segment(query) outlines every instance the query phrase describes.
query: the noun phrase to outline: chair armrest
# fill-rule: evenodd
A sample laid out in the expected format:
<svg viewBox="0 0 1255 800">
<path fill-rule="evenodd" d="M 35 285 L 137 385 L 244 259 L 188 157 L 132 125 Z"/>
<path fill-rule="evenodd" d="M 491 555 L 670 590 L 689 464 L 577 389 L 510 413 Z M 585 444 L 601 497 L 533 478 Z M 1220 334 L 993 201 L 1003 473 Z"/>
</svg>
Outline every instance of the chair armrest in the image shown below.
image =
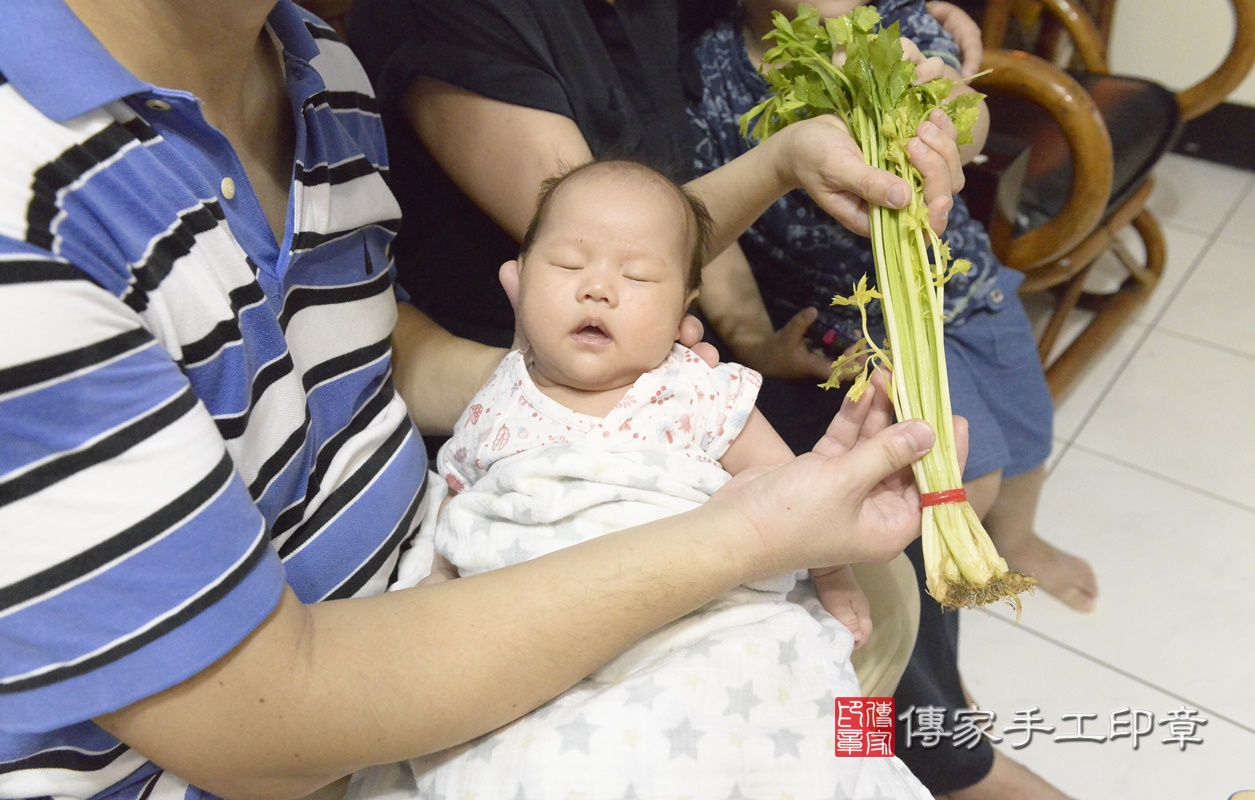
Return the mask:
<svg viewBox="0 0 1255 800">
<path fill-rule="evenodd" d="M 1086 70 L 1092 72 L 1107 72 L 1107 67 L 1105 39 L 1097 24 L 1086 9 L 1073 0 L 1033 0 L 1062 25 L 1071 39 Z M 982 37 L 987 48 L 998 49 L 1005 47 L 1005 37 L 1012 14 L 1013 0 L 986 0 L 982 23 Z M 1053 54 L 1034 49 L 1035 54 L 1048 58 Z"/>
<path fill-rule="evenodd" d="M 1225 59 L 1210 73 L 1193 85 L 1176 93 L 1182 119 L 1188 121 L 1202 115 L 1223 101 L 1242 81 L 1255 65 L 1255 0 L 1229 0 L 1234 20 L 1234 36 Z M 1087 72 L 1101 74 L 1109 72 L 1104 32 L 1088 11 L 1076 0 L 1033 0 L 1062 26 L 1073 43 L 1082 68 Z M 1000 48 L 1007 28 L 1012 0 L 987 0 L 982 29 L 986 47 Z M 1037 53 L 1048 58 L 1049 53 Z"/>
<path fill-rule="evenodd" d="M 1007 265 L 1026 272 L 1063 256 L 1090 233 L 1101 220 L 1111 196 L 1113 179 L 1112 146 L 1106 127 L 1093 101 L 1076 80 L 1039 57 L 1019 51 L 986 50 L 982 67 L 992 71 L 974 81 L 974 87 L 983 92 L 1014 95 L 1040 107 L 1058 124 L 1068 146 L 1072 160 L 1072 184 L 1068 199 L 1058 215 L 1036 228 L 1010 240 L 999 255 Z M 995 121 L 1003 131 L 1009 127 Z"/>
<path fill-rule="evenodd" d="M 1202 115 L 1223 101 L 1243 80 L 1255 64 L 1255 0 L 1231 0 L 1234 14 L 1235 31 L 1229 52 L 1224 60 L 1214 71 L 1194 85 L 1176 93 L 1183 120 L 1188 121 Z"/>
<path fill-rule="evenodd" d="M 1106 48 L 1106 42 L 1096 22 L 1086 9 L 1073 0 L 1038 0 L 1055 19 L 1063 26 L 1076 49 L 1076 53 L 1084 70 L 1093 73 L 1107 73 L 1109 69 Z"/>
<path fill-rule="evenodd" d="M 964 168 L 965 184 L 962 194 L 973 219 L 981 223 L 988 233 L 995 253 L 1004 252 L 1012 236 L 1017 209 L 1023 188 L 1031 147 L 1021 139 L 995 131 L 990 131 L 982 152 Z"/>
</svg>

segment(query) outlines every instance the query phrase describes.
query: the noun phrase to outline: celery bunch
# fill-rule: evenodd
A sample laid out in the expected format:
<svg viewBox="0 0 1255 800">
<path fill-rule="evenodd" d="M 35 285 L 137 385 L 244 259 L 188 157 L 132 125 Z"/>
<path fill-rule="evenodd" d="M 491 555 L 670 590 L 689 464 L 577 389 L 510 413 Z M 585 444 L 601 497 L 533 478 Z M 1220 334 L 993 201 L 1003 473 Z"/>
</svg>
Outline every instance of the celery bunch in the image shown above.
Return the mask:
<svg viewBox="0 0 1255 800">
<path fill-rule="evenodd" d="M 954 84 L 945 78 L 914 86 L 915 66 L 904 59 L 897 24 L 882 29 L 876 10 L 862 6 L 845 16 L 821 20 L 813 7 L 803 5 L 794 21 L 777 12 L 767 38 L 776 41 L 764 58 L 764 75 L 773 88 L 772 95 L 741 118 L 742 133 L 761 139 L 792 123 L 823 114 L 838 113 L 859 143 L 867 163 L 902 177 L 915 189 L 909 207 L 899 210 L 876 206 L 870 209 L 871 240 L 876 271 L 876 288 L 868 288 L 866 275 L 854 286 L 852 296 L 833 298 L 833 304 L 859 307 L 865 335 L 855 350 L 836 361 L 827 388 L 855 376 L 851 393 L 856 399 L 865 389 L 872 367 L 878 364 L 891 368 L 890 390 L 899 419 L 919 418 L 930 423 L 938 436 L 933 450 L 912 467 L 922 495 L 961 488 L 943 344 L 943 286 L 952 275 L 970 268 L 969 262 L 950 259 L 948 248 L 930 228 L 922 196 L 922 178 L 910 163 L 904 148 L 924 118 L 941 106 L 960 129 L 960 144 L 968 141 L 982 95 L 969 92 L 947 103 Z M 1034 579 L 1009 571 L 970 505 L 965 500 L 925 506 L 922 536 L 929 593 L 947 609 L 970 607 L 1006 598 L 1019 611 L 1018 593 L 1033 586 Z M 879 298 L 889 342 L 878 346 L 867 334 L 867 305 Z M 832 57 L 843 49 L 846 57 L 842 67 L 834 66 Z"/>
</svg>

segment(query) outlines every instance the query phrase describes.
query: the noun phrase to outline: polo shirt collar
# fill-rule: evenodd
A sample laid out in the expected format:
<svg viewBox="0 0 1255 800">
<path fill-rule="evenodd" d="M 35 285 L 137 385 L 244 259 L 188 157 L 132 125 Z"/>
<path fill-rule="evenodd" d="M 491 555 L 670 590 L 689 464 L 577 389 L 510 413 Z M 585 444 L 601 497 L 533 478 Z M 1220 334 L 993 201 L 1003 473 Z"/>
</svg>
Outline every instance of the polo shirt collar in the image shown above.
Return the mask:
<svg viewBox="0 0 1255 800">
<path fill-rule="evenodd" d="M 0 72 L 29 103 L 50 119 L 62 123 L 114 101 L 131 95 L 152 91 L 154 87 L 136 77 L 117 61 L 62 0 L 0 0 Z M 288 54 L 308 62 L 318 54 L 318 48 L 298 10 L 291 3 L 281 0 L 271 12 L 268 21 Z"/>
<path fill-rule="evenodd" d="M 23 97 L 47 117 L 58 122 L 64 122 L 122 97 L 152 88 L 134 76 L 115 59 L 62 0 L 4 0 L 0 30 L 0 71 Z"/>
<path fill-rule="evenodd" d="M 294 56 L 303 61 L 310 62 L 319 54 L 318 45 L 306 26 L 306 22 L 300 9 L 288 0 L 280 0 L 268 17 L 268 23 L 289 56 Z"/>
</svg>

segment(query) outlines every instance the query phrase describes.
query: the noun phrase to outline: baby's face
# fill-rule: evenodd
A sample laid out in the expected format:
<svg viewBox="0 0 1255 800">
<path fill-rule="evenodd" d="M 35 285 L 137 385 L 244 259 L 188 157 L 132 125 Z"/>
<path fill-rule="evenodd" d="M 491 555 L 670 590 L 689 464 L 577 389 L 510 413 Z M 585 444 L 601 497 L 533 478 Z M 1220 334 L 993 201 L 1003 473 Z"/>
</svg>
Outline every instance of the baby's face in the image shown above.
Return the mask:
<svg viewBox="0 0 1255 800">
<path fill-rule="evenodd" d="M 533 375 L 540 384 L 551 383 L 589 392 L 625 387 L 662 362 L 677 339 L 679 324 L 695 293 L 685 289 L 690 246 L 686 212 L 672 190 L 640 175 L 593 171 L 575 176 L 557 190 L 536 240 L 522 263 L 518 315 L 532 350 Z"/>
</svg>

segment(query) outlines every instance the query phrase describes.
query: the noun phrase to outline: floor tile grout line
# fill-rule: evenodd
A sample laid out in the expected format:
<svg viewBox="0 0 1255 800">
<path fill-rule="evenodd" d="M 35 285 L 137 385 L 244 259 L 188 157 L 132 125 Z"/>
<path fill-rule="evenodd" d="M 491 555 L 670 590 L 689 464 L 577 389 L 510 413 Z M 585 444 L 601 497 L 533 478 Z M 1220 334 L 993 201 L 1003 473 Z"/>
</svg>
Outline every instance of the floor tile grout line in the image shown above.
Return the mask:
<svg viewBox="0 0 1255 800">
<path fill-rule="evenodd" d="M 1187 229 L 1189 232 L 1202 235 L 1210 239 L 1220 235 L 1245 200 L 1255 189 L 1255 180 L 1247 179 L 1245 187 L 1238 192 L 1236 198 L 1218 223 L 1210 228 L 1194 225 L 1186 221 L 1170 219 L 1161 213 L 1152 212 L 1156 218 L 1163 224 L 1170 224 L 1174 227 Z M 1187 156 L 1182 156 L 1191 162 L 1190 166 L 1200 166 L 1206 163 L 1199 159 L 1191 159 Z M 1149 201 L 1146 208 L 1150 207 Z"/>
<path fill-rule="evenodd" d="M 1135 325 L 1142 327 L 1142 331 L 1124 358 L 1111 370 L 1112 376 L 1103 389 L 1097 395 L 1089 407 L 1081 417 L 1072 434 L 1069 448 L 1083 432 L 1088 424 L 1103 402 L 1112 391 L 1154 330 L 1151 324 L 1130 321 L 1125 324 L 1130 328 Z"/>
<path fill-rule="evenodd" d="M 1218 223 L 1211 230 L 1193 229 L 1189 232 L 1200 234 L 1206 238 L 1206 243 L 1187 269 L 1169 297 L 1160 307 L 1150 322 L 1151 327 L 1157 325 L 1165 312 L 1217 241 L 1222 238 L 1223 231 L 1236 214 L 1243 202 L 1255 187 L 1255 181 L 1248 181 L 1246 186 L 1238 195 Z M 1156 215 L 1155 216 L 1162 226 L 1190 228 L 1190 226 Z"/>
<path fill-rule="evenodd" d="M 1158 328 L 1160 322 L 1171 305 L 1221 237 L 1221 232 L 1236 213 L 1241 204 L 1255 188 L 1254 180 L 1241 192 L 1215 229 L 1209 232 L 1193 231 L 1205 235 L 1206 241 L 1158 309 L 1148 320 L 1142 322 L 1131 320 L 1126 325 L 1144 325 L 1141 334 L 1124 358 L 1112 371 L 1112 377 L 1081 417 L 1069 440 L 1068 445 L 1054 462 L 1056 467 L 1082 433 L 1099 407 L 1113 389 L 1130 364 L 1150 337 Z M 1163 218 L 1161 225 L 1181 227 Z"/>
<path fill-rule="evenodd" d="M 1071 448 L 1072 444 L 1071 440 L 1065 440 L 1056 438 L 1056 442 L 1061 442 L 1061 448 L 1057 454 L 1052 454 L 1053 458 L 1047 467 L 1046 472 L 1047 479 L 1054 472 Z"/>
<path fill-rule="evenodd" d="M 1158 333 L 1175 338 L 1245 360 L 1255 361 L 1255 352 L 1229 347 L 1211 340 L 1204 339 L 1188 333 L 1182 332 L 1170 327 L 1162 327 L 1155 329 Z"/>
<path fill-rule="evenodd" d="M 1237 720 L 1208 706 L 1196 702 L 1181 693 L 1171 690 L 1143 678 L 1123 668 L 1096 657 L 1074 646 L 1056 639 L 1035 629 L 1028 627 L 982 609 L 983 613 L 1008 626 L 1021 630 L 1043 642 L 1054 645 L 1095 665 L 1133 681 L 1143 686 L 1178 700 L 1192 708 L 1228 723 L 1255 736 L 1255 727 Z"/>
<path fill-rule="evenodd" d="M 1079 443 L 1075 442 L 1071 445 L 1079 451 L 1131 469 L 1144 475 L 1158 479 L 1180 488 L 1185 489 L 1244 511 L 1255 513 L 1255 507 L 1234 499 L 1185 482 L 1171 476 L 1156 472 L 1134 463 Z"/>
</svg>

